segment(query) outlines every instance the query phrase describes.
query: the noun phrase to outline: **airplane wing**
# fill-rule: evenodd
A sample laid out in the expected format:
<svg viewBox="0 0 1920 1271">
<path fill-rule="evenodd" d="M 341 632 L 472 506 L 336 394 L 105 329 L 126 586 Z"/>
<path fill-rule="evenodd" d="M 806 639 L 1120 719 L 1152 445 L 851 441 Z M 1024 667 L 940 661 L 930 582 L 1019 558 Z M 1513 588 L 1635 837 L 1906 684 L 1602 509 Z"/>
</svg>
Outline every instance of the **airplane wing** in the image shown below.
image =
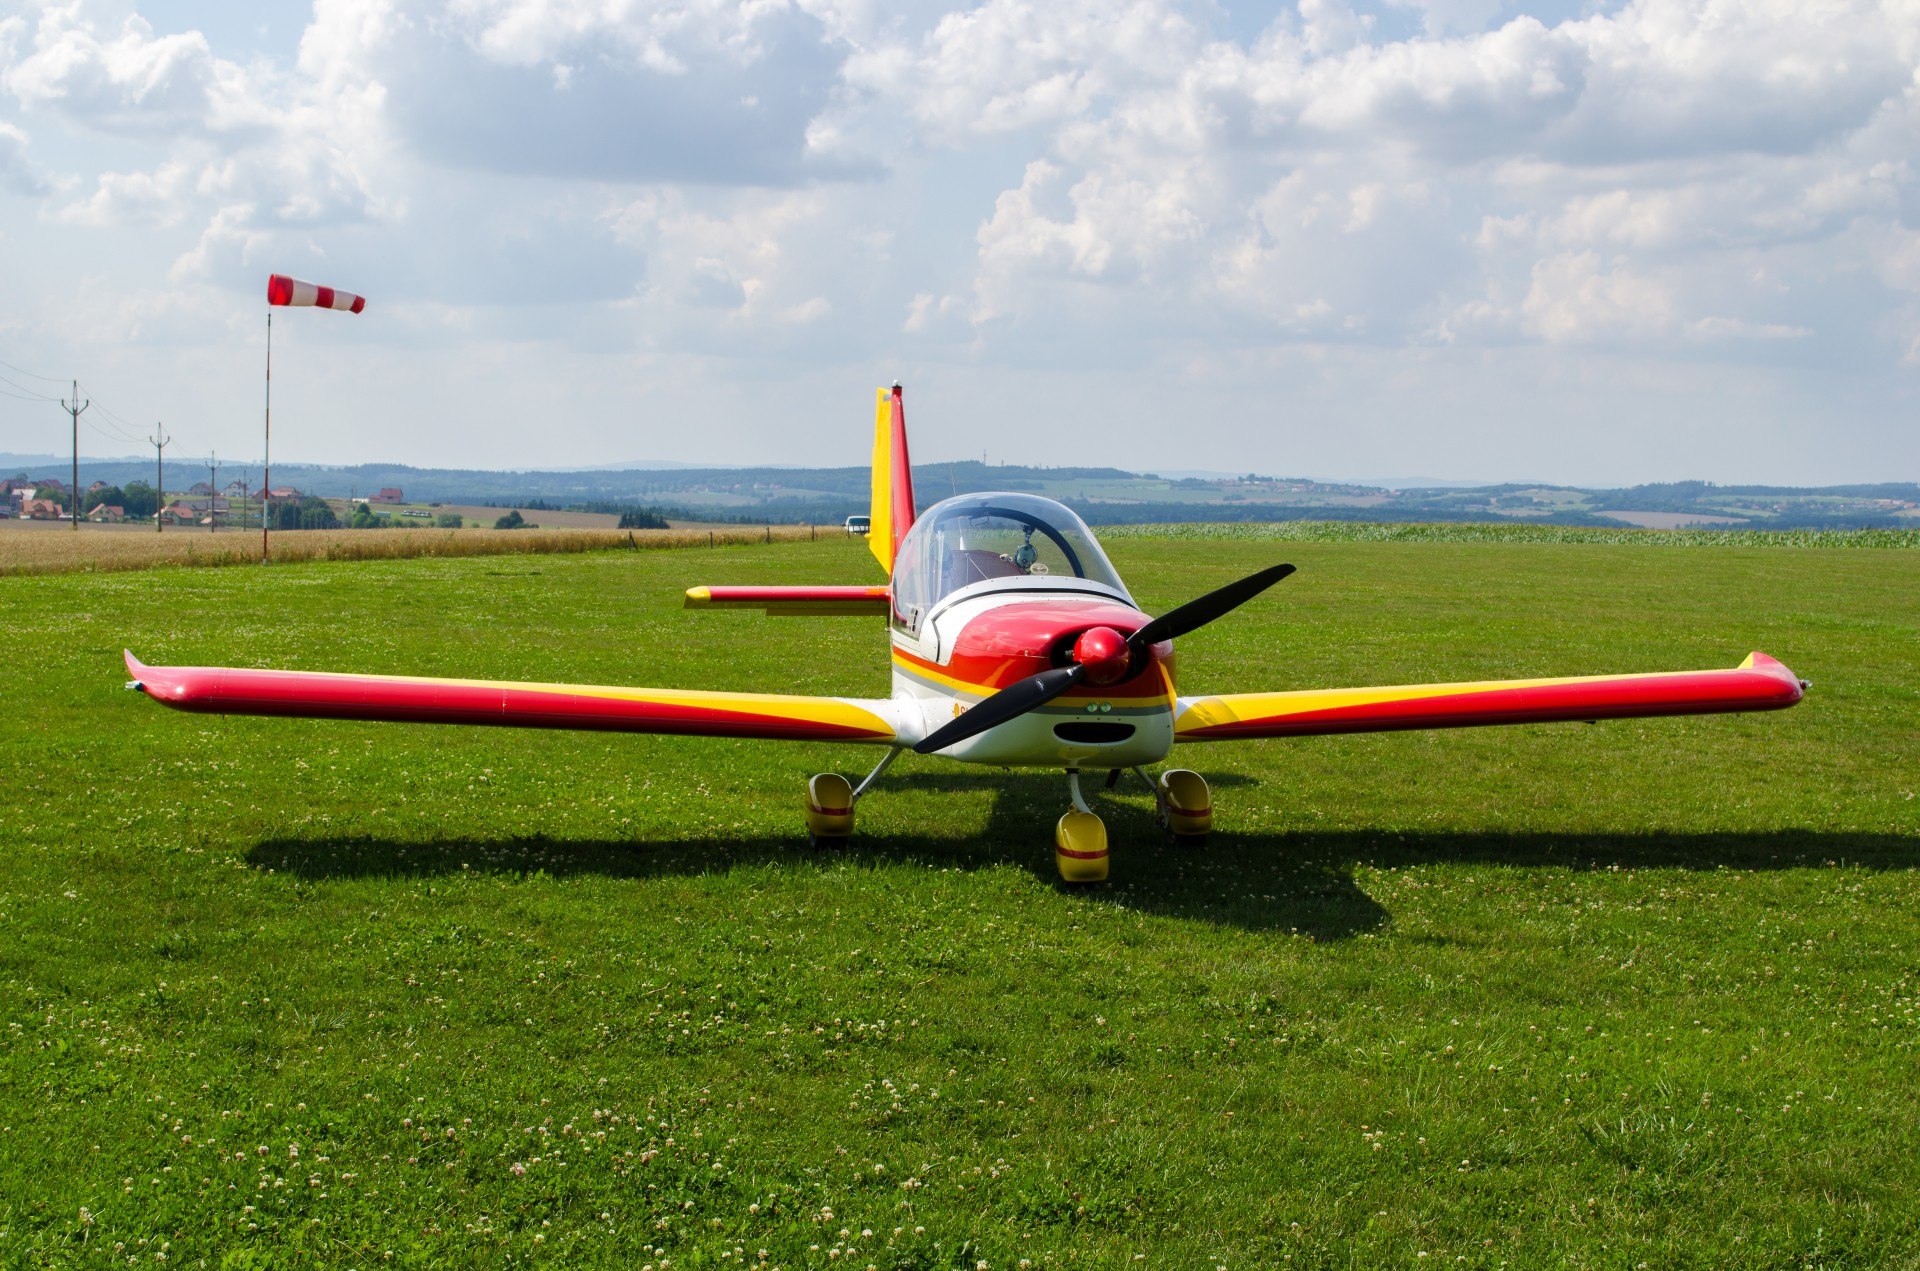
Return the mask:
<svg viewBox="0 0 1920 1271">
<path fill-rule="evenodd" d="M 125 656 L 133 687 L 160 703 L 185 711 L 342 719 L 445 723 L 795 740 L 896 744 L 907 721 L 891 700 L 826 697 L 201 667 L 146 667 L 128 651 Z M 919 730 L 902 740 L 917 740 Z"/>
<path fill-rule="evenodd" d="M 1806 684 L 1775 659 L 1755 651 L 1736 669 L 1226 695 L 1178 699 L 1175 739 L 1182 742 L 1277 736 L 1293 736 L 1779 709 L 1798 703 Z"/>
<path fill-rule="evenodd" d="M 886 585 L 854 586 L 708 586 L 689 588 L 685 594 L 684 607 L 690 609 L 724 608 L 731 609 L 759 609 L 771 616 L 886 615 L 889 607 L 889 590 Z"/>
</svg>

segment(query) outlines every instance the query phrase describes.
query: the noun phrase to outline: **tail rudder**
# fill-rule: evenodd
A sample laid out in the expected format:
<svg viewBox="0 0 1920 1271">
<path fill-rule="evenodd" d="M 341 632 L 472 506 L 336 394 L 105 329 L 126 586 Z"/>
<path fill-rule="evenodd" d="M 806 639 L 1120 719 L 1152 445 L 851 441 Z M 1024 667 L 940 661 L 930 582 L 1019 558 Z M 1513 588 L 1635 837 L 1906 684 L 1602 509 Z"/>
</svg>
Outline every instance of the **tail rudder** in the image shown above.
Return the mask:
<svg viewBox="0 0 1920 1271">
<path fill-rule="evenodd" d="M 899 545 L 912 525 L 916 515 L 906 433 L 902 388 L 897 382 L 891 389 L 878 389 L 872 472 L 869 547 L 880 564 L 891 574 Z"/>
</svg>

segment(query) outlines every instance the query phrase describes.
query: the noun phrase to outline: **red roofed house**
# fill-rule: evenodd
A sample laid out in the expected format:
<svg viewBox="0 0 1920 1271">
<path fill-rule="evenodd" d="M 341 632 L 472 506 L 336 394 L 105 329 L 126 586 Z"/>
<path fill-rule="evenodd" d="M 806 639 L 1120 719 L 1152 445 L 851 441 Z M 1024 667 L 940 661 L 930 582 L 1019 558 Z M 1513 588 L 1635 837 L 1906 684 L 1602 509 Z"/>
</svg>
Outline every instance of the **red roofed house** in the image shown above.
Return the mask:
<svg viewBox="0 0 1920 1271">
<path fill-rule="evenodd" d="M 118 505 L 98 504 L 87 515 L 87 519 L 94 522 L 122 522 L 127 519 L 124 508 Z"/>
<path fill-rule="evenodd" d="M 371 497 L 371 502 L 385 504 L 399 504 L 405 502 L 402 488 L 388 487 L 380 489 L 378 493 Z"/>
</svg>

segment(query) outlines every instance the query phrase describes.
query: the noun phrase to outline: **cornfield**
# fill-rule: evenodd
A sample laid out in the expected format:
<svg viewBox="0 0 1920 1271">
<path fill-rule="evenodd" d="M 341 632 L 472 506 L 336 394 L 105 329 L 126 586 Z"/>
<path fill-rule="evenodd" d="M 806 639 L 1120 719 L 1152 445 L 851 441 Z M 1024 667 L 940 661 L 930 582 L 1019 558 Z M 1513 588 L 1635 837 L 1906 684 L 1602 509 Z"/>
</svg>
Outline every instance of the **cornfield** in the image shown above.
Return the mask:
<svg viewBox="0 0 1920 1271">
<path fill-rule="evenodd" d="M 815 537 L 843 539 L 838 526 L 825 531 L 803 526 L 731 526 L 703 529 L 632 530 L 538 529 L 502 530 L 476 529 L 309 530 L 276 532 L 270 536 L 273 562 L 336 561 L 398 558 L 563 553 L 617 549 L 648 550 L 805 541 Z M 0 534 L 0 576 L 76 572 L 108 572 L 179 566 L 216 566 L 258 564 L 261 558 L 259 536 L 247 533 L 209 534 L 187 531 L 153 534 L 83 528 L 80 532 L 12 530 Z"/>
</svg>

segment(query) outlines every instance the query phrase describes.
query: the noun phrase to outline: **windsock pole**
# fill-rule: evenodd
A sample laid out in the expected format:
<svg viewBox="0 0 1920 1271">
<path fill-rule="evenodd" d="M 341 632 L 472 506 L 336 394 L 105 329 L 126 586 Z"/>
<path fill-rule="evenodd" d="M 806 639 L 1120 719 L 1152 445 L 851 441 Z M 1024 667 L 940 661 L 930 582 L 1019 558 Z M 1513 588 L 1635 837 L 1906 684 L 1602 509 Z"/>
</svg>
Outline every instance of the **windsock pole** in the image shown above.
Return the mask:
<svg viewBox="0 0 1920 1271">
<path fill-rule="evenodd" d="M 267 328 L 264 435 L 262 502 L 262 565 L 268 564 L 270 559 L 268 535 L 270 516 L 270 434 L 271 412 L 271 304 L 267 311 Z"/>
<path fill-rule="evenodd" d="M 358 314 L 365 309 L 365 299 L 356 294 L 296 279 L 286 275 L 273 274 L 269 277 L 267 291 L 268 298 L 263 473 L 262 564 L 269 563 L 268 516 L 272 495 L 270 459 L 271 402 L 271 319 L 273 306 L 315 307 Z"/>
</svg>

